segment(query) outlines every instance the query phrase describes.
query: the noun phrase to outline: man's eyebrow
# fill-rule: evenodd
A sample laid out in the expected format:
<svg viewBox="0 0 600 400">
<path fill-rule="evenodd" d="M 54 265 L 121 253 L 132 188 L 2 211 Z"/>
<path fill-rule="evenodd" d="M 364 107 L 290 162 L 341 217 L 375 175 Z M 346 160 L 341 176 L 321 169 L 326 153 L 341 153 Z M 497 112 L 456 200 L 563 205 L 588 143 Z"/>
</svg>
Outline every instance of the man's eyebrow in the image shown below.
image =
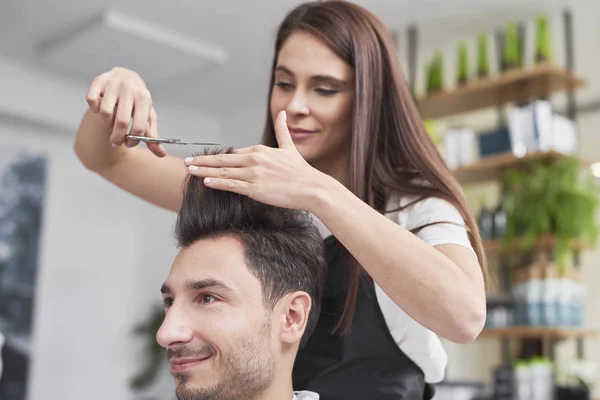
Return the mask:
<svg viewBox="0 0 600 400">
<path fill-rule="evenodd" d="M 193 280 L 186 280 L 185 285 L 185 290 L 190 291 L 197 291 L 209 288 L 218 289 L 229 292 L 234 290 L 224 282 L 214 278 L 209 278 L 195 281 Z"/>
<path fill-rule="evenodd" d="M 214 278 L 208 278 L 201 280 L 186 280 L 184 287 L 186 291 L 198 291 L 210 288 L 214 289 L 218 289 L 229 292 L 233 291 L 233 289 L 222 281 Z M 168 294 L 172 296 L 173 292 L 165 282 L 160 288 L 161 294 Z"/>
<path fill-rule="evenodd" d="M 172 294 L 172 292 L 170 288 L 165 284 L 167 283 L 163 283 L 160 290 L 161 294 Z"/>
</svg>

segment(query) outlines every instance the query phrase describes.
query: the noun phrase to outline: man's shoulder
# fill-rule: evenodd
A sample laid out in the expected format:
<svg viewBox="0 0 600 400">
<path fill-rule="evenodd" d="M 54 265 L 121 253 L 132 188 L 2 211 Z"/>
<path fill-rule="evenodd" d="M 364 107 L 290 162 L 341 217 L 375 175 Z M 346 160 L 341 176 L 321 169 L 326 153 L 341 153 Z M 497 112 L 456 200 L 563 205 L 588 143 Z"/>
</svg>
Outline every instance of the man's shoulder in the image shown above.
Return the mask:
<svg viewBox="0 0 600 400">
<path fill-rule="evenodd" d="M 294 400 L 318 400 L 321 398 L 320 397 L 317 393 L 309 391 L 296 391 L 298 392 L 294 392 Z"/>
</svg>

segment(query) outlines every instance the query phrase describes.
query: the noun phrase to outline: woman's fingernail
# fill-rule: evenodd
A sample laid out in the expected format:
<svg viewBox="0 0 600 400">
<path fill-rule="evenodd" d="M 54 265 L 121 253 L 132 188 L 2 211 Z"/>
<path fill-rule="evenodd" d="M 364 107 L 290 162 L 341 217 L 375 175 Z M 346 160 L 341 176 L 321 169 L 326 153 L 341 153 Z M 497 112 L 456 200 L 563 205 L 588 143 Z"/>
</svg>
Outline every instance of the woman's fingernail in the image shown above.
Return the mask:
<svg viewBox="0 0 600 400">
<path fill-rule="evenodd" d="M 204 181 L 205 184 L 209 184 L 211 182 L 211 178 L 205 178 Z"/>
<path fill-rule="evenodd" d="M 194 165 L 191 165 L 187 168 L 191 171 L 194 171 L 198 169 L 198 167 Z"/>
<path fill-rule="evenodd" d="M 119 147 L 119 145 L 114 143 L 111 143 L 111 147 L 115 148 Z"/>
<path fill-rule="evenodd" d="M 183 160 L 187 163 L 191 163 L 193 161 L 193 157 L 187 157 Z"/>
</svg>

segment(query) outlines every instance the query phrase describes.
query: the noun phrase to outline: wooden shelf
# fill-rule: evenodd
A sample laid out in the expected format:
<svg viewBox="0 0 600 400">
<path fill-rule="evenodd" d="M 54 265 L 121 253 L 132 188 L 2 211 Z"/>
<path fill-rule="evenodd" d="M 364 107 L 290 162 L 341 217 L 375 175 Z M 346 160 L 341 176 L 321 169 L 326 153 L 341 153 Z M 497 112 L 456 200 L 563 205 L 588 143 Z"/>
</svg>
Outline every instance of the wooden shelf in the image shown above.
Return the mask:
<svg viewBox="0 0 600 400">
<path fill-rule="evenodd" d="M 511 153 L 506 153 L 494 156 L 487 157 L 477 161 L 470 165 L 458 168 L 453 171 L 454 176 L 463 184 L 475 183 L 498 178 L 504 169 L 513 168 L 533 161 L 548 160 L 553 160 L 569 156 L 555 151 L 548 151 L 542 152 L 529 153 L 522 157 L 518 157 Z"/>
<path fill-rule="evenodd" d="M 555 92 L 573 89 L 583 86 L 584 82 L 565 69 L 550 65 L 543 65 L 528 69 L 521 69 L 508 72 L 498 76 L 476 81 L 447 92 L 442 92 L 425 96 L 417 104 L 424 119 L 433 119 L 487 108 L 500 106 L 510 102 L 524 102 L 532 99 L 541 98 Z"/>
<path fill-rule="evenodd" d="M 555 246 L 557 241 L 556 237 L 552 235 L 547 235 L 541 237 L 533 246 L 533 248 L 549 248 Z M 494 240 L 487 240 L 483 243 L 485 251 L 490 252 L 499 252 L 501 249 L 502 251 L 503 243 L 501 239 Z M 572 240 L 570 246 L 572 250 L 580 250 L 585 249 L 590 247 L 590 244 L 579 240 Z M 511 249 L 515 251 L 522 249 L 521 242 L 519 239 L 515 240 Z"/>
<path fill-rule="evenodd" d="M 541 327 L 515 326 L 514 327 L 496 328 L 488 328 L 483 330 L 479 337 L 480 338 L 551 338 L 558 339 L 581 338 L 594 337 L 598 335 L 597 331 L 590 329 L 562 328 L 547 328 Z"/>
</svg>

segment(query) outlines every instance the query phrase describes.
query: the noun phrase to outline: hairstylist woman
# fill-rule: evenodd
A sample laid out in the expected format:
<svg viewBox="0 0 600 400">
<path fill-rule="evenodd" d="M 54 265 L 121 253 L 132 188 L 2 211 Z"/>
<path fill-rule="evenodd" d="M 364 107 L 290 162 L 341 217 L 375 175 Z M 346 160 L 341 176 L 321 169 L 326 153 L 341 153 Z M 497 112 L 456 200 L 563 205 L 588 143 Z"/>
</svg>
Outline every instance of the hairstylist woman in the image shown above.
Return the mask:
<svg viewBox="0 0 600 400">
<path fill-rule="evenodd" d="M 94 79 L 87 96 L 90 108 L 84 117 L 76 139 L 75 150 L 84 165 L 124 189 L 152 203 L 176 211 L 182 201 L 182 183 L 187 173 L 204 177 L 206 186 L 241 193 L 271 205 L 307 210 L 316 215 L 328 249 L 329 269 L 319 324 L 304 348 L 299 352 L 294 371 L 294 388 L 316 391 L 325 400 L 419 399 L 432 397 L 430 384 L 442 380 L 447 359 L 437 335 L 462 344 L 474 340 L 483 327 L 486 312 L 484 282 L 487 272 L 477 228 L 461 190 L 428 137 L 405 82 L 389 32 L 375 16 L 351 2 L 327 1 L 300 5 L 290 13 L 280 25 L 275 44 L 266 124 L 261 145 L 238 150 L 235 154 L 206 156 L 184 161 L 167 155 L 161 146 L 149 144 L 149 151 L 123 141 L 128 122 L 133 118 L 133 134 L 157 136 L 156 114 L 143 79 L 132 71 L 116 68 Z"/>
</svg>

